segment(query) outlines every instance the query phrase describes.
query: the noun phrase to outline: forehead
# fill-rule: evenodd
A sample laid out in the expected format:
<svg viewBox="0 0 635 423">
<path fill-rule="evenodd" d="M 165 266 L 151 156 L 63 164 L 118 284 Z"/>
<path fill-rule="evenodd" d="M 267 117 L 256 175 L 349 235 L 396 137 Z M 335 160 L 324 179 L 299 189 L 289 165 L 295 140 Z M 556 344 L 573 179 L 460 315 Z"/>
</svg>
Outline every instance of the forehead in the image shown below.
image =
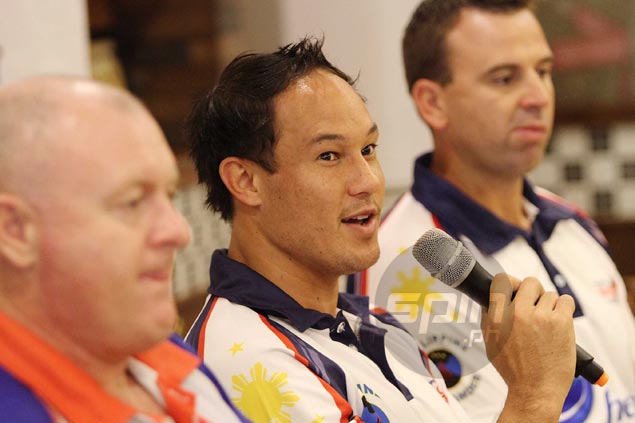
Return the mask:
<svg viewBox="0 0 635 423">
<path fill-rule="evenodd" d="M 362 99 L 359 95 L 347 82 L 328 71 L 320 69 L 311 72 L 295 81 L 284 91 L 274 99 L 274 122 L 277 138 L 281 140 L 290 137 L 304 144 L 309 143 L 322 135 L 336 135 L 343 138 L 356 137 L 361 133 L 366 134 L 374 124 Z"/>
<path fill-rule="evenodd" d="M 122 188 L 127 184 L 137 183 L 164 183 L 176 178 L 177 174 L 175 162 L 161 131 L 152 118 L 143 110 L 119 109 L 91 103 L 83 105 L 82 109 L 69 113 L 65 121 L 60 122 L 57 130 L 50 134 L 50 148 L 45 159 L 45 165 L 50 177 L 60 189 L 103 196 Z"/>
<path fill-rule="evenodd" d="M 552 54 L 543 31 L 537 19 L 529 9 L 502 13 L 494 13 L 471 8 L 467 8 L 462 10 L 454 27 L 448 32 L 447 39 L 448 60 L 453 70 L 461 72 L 463 62 L 470 61 L 485 69 L 500 63 L 517 63 L 543 60 L 547 56 Z"/>
</svg>

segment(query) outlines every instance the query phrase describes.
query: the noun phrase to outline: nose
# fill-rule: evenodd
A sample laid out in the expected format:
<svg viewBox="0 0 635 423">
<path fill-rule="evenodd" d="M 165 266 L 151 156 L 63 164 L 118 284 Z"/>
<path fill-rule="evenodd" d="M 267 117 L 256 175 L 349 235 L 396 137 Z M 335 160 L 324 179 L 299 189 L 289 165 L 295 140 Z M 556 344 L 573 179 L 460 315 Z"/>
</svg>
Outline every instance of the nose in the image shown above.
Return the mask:
<svg viewBox="0 0 635 423">
<path fill-rule="evenodd" d="M 186 219 L 176 208 L 170 199 L 166 197 L 162 204 L 153 228 L 151 237 L 153 245 L 167 246 L 176 249 L 180 249 L 184 247 L 190 242 L 191 236 L 191 229 Z"/>
<path fill-rule="evenodd" d="M 365 156 L 360 156 L 354 159 L 354 166 L 351 166 L 348 188 L 349 195 L 357 197 L 363 197 L 377 194 L 379 193 L 383 195 L 384 185 L 384 175 L 378 160 L 374 157 L 368 160 Z"/>
<path fill-rule="evenodd" d="M 521 106 L 526 109 L 532 109 L 541 110 L 554 102 L 554 92 L 553 83 L 550 75 L 543 75 L 536 71 L 528 72 L 528 75 L 524 92 L 520 102 Z"/>
</svg>

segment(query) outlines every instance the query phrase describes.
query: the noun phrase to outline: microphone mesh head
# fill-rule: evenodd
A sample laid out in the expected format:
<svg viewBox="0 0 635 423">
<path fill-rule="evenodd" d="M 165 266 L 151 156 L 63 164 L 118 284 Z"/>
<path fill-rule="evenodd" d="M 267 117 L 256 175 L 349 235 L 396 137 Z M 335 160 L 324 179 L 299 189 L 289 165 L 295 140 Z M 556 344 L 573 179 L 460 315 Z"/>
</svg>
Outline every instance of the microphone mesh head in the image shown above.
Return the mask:
<svg viewBox="0 0 635 423">
<path fill-rule="evenodd" d="M 413 247 L 412 253 L 416 260 L 433 276 L 445 284 L 455 287 L 461 283 L 467 276 L 474 266 L 475 260 L 471 253 L 458 241 L 452 238 L 442 230 L 434 228 L 427 231 L 420 237 Z"/>
</svg>

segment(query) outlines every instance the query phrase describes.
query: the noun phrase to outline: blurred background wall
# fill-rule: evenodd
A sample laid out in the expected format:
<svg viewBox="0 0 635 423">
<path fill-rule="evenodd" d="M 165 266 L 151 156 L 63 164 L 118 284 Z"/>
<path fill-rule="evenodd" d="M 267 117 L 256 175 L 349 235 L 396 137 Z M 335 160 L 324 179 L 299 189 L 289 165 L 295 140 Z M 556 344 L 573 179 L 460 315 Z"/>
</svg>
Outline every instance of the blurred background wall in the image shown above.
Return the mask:
<svg viewBox="0 0 635 423">
<path fill-rule="evenodd" d="M 46 72 L 90 76 L 91 71 L 90 56 L 90 38 L 87 11 L 87 3 L 83 0 L 0 0 L 0 84 L 7 83 L 29 75 Z"/>
<path fill-rule="evenodd" d="M 228 246 L 229 228 L 203 207 L 204 193 L 195 180 L 183 136 L 183 127 L 193 98 L 213 85 L 223 67 L 237 54 L 246 51 L 268 51 L 309 34 L 325 38 L 325 54 L 348 74 L 359 76 L 358 89 L 367 99 L 367 106 L 381 129 L 379 156 L 387 178 L 388 205 L 410 185 L 414 157 L 432 147 L 429 132 L 417 117 L 404 81 L 400 45 L 403 28 L 419 0 L 135 0 L 0 0 L 0 84 L 36 73 L 63 73 L 86 75 L 126 88 L 142 99 L 157 118 L 180 162 L 184 181 L 175 202 L 189 220 L 194 234 L 192 244 L 177 257 L 175 290 L 186 324 L 199 307 L 208 283 L 209 257 L 213 249 Z M 534 181 L 578 204 L 596 218 L 609 238 L 616 261 L 624 274 L 635 274 L 635 261 L 630 257 L 635 245 L 635 0 L 562 0 L 541 2 L 538 12 L 556 54 L 557 125 L 544 163 L 530 175 Z"/>
</svg>

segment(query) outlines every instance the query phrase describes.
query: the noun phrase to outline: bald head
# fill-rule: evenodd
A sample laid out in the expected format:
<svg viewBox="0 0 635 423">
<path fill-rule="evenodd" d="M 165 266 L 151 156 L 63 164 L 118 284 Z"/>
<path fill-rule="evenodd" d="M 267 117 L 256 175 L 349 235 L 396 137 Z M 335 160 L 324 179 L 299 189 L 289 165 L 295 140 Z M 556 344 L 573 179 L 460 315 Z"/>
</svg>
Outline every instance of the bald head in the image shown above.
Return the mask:
<svg viewBox="0 0 635 423">
<path fill-rule="evenodd" d="M 0 191 L 22 191 L 30 182 L 32 178 L 31 172 L 37 172 L 50 161 L 57 158 L 74 142 L 90 142 L 74 136 L 79 128 L 94 125 L 83 118 L 88 114 L 100 113 L 105 110 L 115 110 L 124 114 L 149 114 L 138 100 L 125 91 L 90 80 L 71 77 L 53 76 L 43 76 L 17 82 L 0 88 Z M 98 131 L 98 126 L 91 130 Z"/>
<path fill-rule="evenodd" d="M 27 80 L 0 89 L 0 309 L 38 331 L 40 335 L 67 351 L 71 344 L 96 356 L 119 357 L 145 349 L 164 338 L 171 329 L 176 315 L 171 289 L 171 278 L 175 251 L 184 246 L 189 238 L 188 226 L 170 202 L 179 182 L 176 161 L 158 124 L 139 102 L 126 92 L 88 80 L 46 77 Z"/>
</svg>

